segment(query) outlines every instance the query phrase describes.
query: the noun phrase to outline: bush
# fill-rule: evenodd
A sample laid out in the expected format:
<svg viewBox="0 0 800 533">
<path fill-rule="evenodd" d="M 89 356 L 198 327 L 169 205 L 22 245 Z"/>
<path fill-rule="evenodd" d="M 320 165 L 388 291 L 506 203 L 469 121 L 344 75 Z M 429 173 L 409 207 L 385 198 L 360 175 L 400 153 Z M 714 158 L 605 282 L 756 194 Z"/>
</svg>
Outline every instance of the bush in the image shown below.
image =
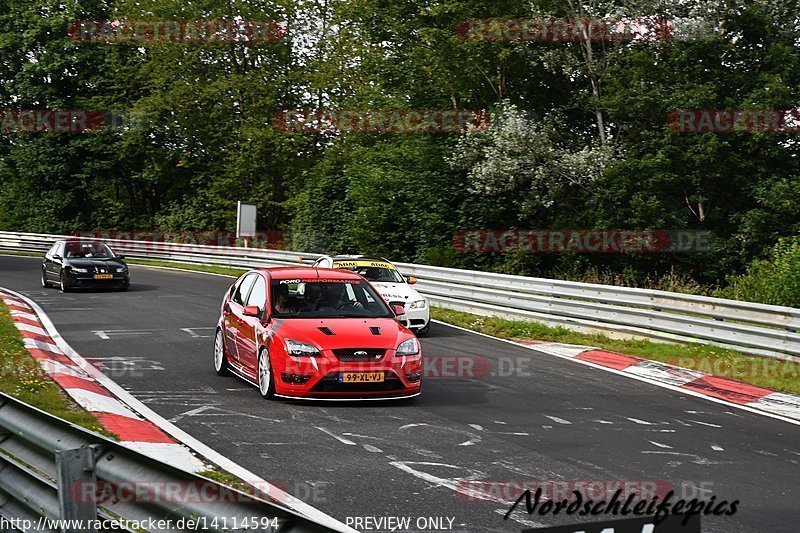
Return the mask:
<svg viewBox="0 0 800 533">
<path fill-rule="evenodd" d="M 731 276 L 727 278 L 728 285 L 716 292 L 715 296 L 732 299 L 795 307 L 800 307 L 800 237 L 782 239 L 774 246 L 769 258 L 752 261 L 745 274 L 737 276 Z"/>
</svg>

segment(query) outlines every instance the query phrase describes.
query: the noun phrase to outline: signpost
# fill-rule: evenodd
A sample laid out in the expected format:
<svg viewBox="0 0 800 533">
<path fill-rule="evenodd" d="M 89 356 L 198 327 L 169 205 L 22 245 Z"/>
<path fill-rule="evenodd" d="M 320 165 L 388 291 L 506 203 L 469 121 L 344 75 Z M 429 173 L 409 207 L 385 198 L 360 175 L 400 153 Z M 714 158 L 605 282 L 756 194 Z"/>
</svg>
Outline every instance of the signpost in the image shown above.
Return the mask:
<svg viewBox="0 0 800 533">
<path fill-rule="evenodd" d="M 237 238 L 244 238 L 244 246 L 247 247 L 247 237 L 255 237 L 256 233 L 256 220 L 257 206 L 253 204 L 248 204 L 238 200 L 237 207 L 237 225 L 236 234 Z"/>
</svg>

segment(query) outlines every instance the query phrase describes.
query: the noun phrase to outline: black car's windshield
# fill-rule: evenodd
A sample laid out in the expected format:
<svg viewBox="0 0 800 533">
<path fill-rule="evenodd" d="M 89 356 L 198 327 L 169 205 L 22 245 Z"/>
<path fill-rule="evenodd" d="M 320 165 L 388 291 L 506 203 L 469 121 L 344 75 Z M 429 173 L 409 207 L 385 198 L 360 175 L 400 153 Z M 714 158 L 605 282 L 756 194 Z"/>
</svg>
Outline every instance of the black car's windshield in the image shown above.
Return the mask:
<svg viewBox="0 0 800 533">
<path fill-rule="evenodd" d="M 271 287 L 272 313 L 277 318 L 389 318 L 394 316 L 387 306 L 367 282 L 360 280 L 312 278 L 309 279 L 273 280 Z"/>
<path fill-rule="evenodd" d="M 112 258 L 115 256 L 108 246 L 100 242 L 67 242 L 65 248 L 65 258 L 83 258 L 106 259 Z"/>
</svg>

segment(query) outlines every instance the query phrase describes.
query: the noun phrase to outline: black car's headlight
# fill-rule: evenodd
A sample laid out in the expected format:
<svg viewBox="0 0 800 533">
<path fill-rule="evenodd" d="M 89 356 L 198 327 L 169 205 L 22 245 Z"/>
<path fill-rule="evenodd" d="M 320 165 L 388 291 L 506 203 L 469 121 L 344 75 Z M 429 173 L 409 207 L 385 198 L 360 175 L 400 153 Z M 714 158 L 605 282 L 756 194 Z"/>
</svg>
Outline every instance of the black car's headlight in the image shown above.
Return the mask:
<svg viewBox="0 0 800 533">
<path fill-rule="evenodd" d="M 127 267 L 117 267 L 116 270 L 117 273 L 123 273 L 128 271 Z"/>
<path fill-rule="evenodd" d="M 84 268 L 71 267 L 70 270 L 70 272 L 78 274 L 83 274 L 88 273 L 88 269 Z"/>
</svg>

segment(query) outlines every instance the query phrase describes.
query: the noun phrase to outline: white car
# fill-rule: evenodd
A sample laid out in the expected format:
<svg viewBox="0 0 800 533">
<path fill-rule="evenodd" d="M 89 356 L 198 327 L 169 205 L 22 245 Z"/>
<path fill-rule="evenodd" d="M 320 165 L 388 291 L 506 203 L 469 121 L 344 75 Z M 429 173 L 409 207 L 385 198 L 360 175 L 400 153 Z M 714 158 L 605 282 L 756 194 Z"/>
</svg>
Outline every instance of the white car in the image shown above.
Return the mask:
<svg viewBox="0 0 800 533">
<path fill-rule="evenodd" d="M 425 336 L 429 332 L 430 326 L 430 316 L 428 300 L 411 286 L 416 282 L 416 278 L 403 276 L 392 263 L 385 259 L 362 256 L 343 256 L 323 256 L 314 263 L 313 267 L 324 268 L 347 269 L 364 276 L 380 292 L 382 297 L 391 305 L 395 304 L 404 305 L 408 327 L 419 337 Z"/>
</svg>

